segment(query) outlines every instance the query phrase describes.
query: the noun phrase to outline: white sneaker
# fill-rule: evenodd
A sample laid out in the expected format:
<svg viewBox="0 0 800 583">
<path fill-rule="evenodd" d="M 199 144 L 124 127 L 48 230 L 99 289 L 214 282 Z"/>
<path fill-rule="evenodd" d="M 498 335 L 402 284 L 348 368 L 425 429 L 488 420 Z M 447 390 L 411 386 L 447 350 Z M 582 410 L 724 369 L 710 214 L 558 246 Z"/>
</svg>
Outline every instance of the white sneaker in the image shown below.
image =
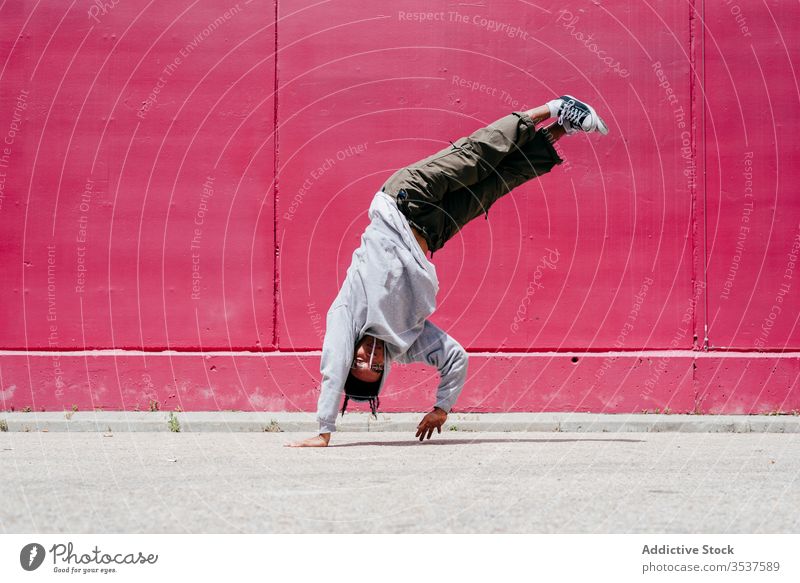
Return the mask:
<svg viewBox="0 0 800 583">
<path fill-rule="evenodd" d="M 593 108 L 587 104 L 580 101 L 570 95 L 565 95 L 559 98 L 563 102 L 559 109 L 557 121 L 565 130 L 568 135 L 583 131 L 588 133 L 596 131 L 603 135 L 608 135 L 608 128 L 605 123 L 597 114 Z"/>
</svg>

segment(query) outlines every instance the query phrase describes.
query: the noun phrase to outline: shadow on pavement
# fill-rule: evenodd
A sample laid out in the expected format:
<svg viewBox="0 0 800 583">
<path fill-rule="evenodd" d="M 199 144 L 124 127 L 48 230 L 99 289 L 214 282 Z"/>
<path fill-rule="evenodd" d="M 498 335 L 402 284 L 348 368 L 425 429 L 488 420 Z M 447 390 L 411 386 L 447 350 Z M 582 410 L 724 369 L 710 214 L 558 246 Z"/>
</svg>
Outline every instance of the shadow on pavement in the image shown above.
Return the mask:
<svg viewBox="0 0 800 583">
<path fill-rule="evenodd" d="M 472 439 L 453 439 L 427 440 L 420 442 L 418 438 L 401 441 L 363 442 L 356 442 L 341 444 L 332 444 L 327 447 L 379 446 L 414 446 L 423 444 L 430 445 L 458 445 L 473 444 L 496 443 L 560 443 L 583 442 L 611 442 L 634 443 L 642 443 L 646 440 L 638 439 L 600 439 L 596 438 L 582 439 L 570 439 L 566 438 L 552 439 L 514 439 L 510 438 L 496 439 L 484 439 L 480 438 Z"/>
</svg>

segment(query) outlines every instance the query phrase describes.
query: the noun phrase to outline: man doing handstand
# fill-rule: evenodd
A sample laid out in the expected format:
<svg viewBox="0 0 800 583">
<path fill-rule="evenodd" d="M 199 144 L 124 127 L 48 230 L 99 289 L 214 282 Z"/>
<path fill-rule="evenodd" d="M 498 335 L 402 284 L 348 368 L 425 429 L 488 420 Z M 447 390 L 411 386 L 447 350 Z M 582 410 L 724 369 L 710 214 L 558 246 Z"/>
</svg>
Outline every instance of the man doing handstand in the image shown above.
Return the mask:
<svg viewBox="0 0 800 583">
<path fill-rule="evenodd" d="M 288 445 L 295 447 L 323 447 L 329 445 L 343 393 L 342 415 L 350 399 L 368 401 L 374 416 L 379 406 L 379 395 L 393 363 L 423 362 L 437 368 L 440 376 L 434 409 L 425 415 L 417 427 L 416 436 L 421 440 L 440 430 L 463 387 L 467 373 L 467 353 L 459 343 L 427 319 L 435 310 L 439 286 L 435 268 L 426 255 L 435 253 L 469 221 L 487 212 L 495 201 L 522 183 L 545 174 L 562 161 L 552 145 L 564 135 L 581 131 L 608 134 L 606 125 L 591 107 L 568 95 L 531 110 L 511 113 L 419 162 L 395 172 L 375 195 L 368 211 L 370 221 L 353 256 L 342 286 L 328 312 L 321 362 L 322 383 L 317 412 L 319 435 Z M 538 131 L 536 125 L 554 117 L 558 120 Z"/>
</svg>

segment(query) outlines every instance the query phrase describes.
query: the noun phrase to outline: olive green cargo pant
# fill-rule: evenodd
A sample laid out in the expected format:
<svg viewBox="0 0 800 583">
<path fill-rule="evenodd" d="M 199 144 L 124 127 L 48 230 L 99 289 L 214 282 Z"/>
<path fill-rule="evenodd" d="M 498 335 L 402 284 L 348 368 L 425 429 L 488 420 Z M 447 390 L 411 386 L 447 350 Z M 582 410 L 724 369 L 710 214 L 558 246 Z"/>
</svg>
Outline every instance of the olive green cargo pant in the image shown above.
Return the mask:
<svg viewBox="0 0 800 583">
<path fill-rule="evenodd" d="M 495 201 L 523 183 L 546 173 L 562 161 L 543 131 L 537 132 L 533 121 L 527 113 L 514 112 L 466 137 L 461 138 L 448 147 L 416 163 L 397 171 L 387 181 L 381 189 L 396 200 L 399 208 L 411 225 L 425 237 L 431 252 L 438 250 L 469 221 L 487 212 Z"/>
</svg>

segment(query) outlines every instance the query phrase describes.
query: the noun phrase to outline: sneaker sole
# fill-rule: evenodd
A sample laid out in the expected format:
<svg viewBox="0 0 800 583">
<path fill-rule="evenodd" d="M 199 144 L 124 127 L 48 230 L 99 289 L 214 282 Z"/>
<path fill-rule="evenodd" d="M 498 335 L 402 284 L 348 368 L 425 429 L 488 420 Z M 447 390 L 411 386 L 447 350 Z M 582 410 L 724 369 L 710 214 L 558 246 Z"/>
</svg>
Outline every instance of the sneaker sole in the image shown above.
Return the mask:
<svg viewBox="0 0 800 583">
<path fill-rule="evenodd" d="M 593 112 L 595 117 L 597 120 L 597 126 L 596 130 L 602 135 L 607 135 L 609 132 L 609 130 L 603 119 L 600 116 Z"/>
</svg>

